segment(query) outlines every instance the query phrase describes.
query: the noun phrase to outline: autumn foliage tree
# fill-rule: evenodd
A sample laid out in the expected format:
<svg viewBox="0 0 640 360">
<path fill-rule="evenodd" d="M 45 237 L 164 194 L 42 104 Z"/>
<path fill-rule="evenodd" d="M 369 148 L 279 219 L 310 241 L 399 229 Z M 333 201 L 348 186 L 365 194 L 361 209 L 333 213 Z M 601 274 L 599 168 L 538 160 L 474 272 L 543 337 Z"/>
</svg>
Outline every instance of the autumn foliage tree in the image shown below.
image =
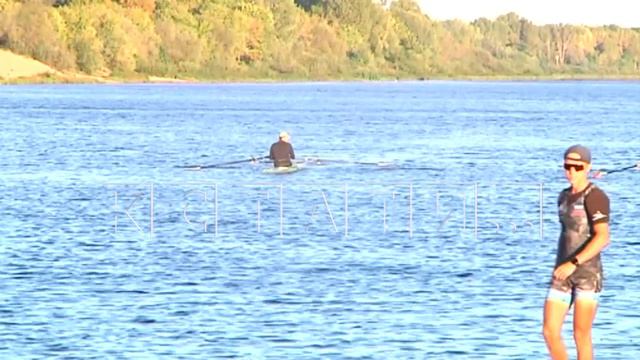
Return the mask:
<svg viewBox="0 0 640 360">
<path fill-rule="evenodd" d="M 380 1 L 376 0 L 0 0 L 0 46 L 32 57 L 60 69 L 71 69 L 93 74 L 129 76 L 144 75 L 189 76 L 206 79 L 283 78 L 320 79 L 343 78 L 418 78 L 458 76 L 528 76 L 619 75 L 640 76 L 640 30 L 614 26 L 590 27 L 567 24 L 537 25 L 515 13 L 507 13 L 494 19 L 480 18 L 470 23 L 456 20 L 434 21 L 424 14 L 415 0 Z"/>
</svg>

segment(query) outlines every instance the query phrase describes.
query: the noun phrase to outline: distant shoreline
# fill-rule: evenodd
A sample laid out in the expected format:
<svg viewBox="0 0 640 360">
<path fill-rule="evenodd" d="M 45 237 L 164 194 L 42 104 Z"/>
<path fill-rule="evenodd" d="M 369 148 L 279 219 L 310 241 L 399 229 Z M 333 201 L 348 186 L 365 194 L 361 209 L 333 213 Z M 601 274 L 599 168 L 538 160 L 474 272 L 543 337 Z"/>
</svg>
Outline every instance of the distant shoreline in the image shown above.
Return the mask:
<svg viewBox="0 0 640 360">
<path fill-rule="evenodd" d="M 139 74 L 129 77 L 96 76 L 73 72 L 60 71 L 40 62 L 0 48 L 0 84 L 119 84 L 140 83 L 163 84 L 196 84 L 219 83 L 279 83 L 302 82 L 340 82 L 361 81 L 365 82 L 388 81 L 635 81 L 640 80 L 640 75 L 570 74 L 530 75 L 453 75 L 449 76 L 441 75 L 436 75 L 428 77 L 413 77 L 399 78 L 382 76 L 376 79 L 348 78 L 323 79 L 301 78 L 275 79 L 271 78 L 206 79 L 186 78 L 177 78 Z"/>
</svg>

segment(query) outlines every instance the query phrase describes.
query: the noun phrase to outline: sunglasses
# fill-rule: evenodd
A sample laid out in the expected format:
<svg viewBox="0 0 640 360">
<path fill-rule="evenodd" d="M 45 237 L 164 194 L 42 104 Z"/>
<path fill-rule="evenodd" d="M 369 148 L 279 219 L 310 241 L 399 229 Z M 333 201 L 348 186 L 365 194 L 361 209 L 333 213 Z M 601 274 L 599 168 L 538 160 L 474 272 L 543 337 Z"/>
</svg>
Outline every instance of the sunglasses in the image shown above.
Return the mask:
<svg viewBox="0 0 640 360">
<path fill-rule="evenodd" d="M 572 164 L 564 163 L 564 169 L 568 171 L 570 171 L 572 167 L 576 172 L 583 171 L 585 167 L 581 164 Z"/>
</svg>

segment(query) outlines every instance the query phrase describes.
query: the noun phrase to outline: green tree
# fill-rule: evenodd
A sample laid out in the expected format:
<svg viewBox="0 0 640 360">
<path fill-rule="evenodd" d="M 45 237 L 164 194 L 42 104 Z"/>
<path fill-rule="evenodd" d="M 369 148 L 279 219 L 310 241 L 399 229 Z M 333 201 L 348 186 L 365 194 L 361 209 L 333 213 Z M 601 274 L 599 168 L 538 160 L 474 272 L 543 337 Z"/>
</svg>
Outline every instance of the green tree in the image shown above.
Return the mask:
<svg viewBox="0 0 640 360">
<path fill-rule="evenodd" d="M 68 36 L 70 47 L 75 53 L 77 67 L 84 72 L 91 74 L 105 71 L 105 64 L 102 53 L 103 47 L 103 43 L 98 36 L 98 32 L 94 25 L 93 11 L 96 5 L 85 5 L 74 3 L 72 5 L 61 8 L 61 13 L 69 27 L 69 32 Z M 87 8 L 87 6 L 95 6 L 92 8 Z"/>
</svg>

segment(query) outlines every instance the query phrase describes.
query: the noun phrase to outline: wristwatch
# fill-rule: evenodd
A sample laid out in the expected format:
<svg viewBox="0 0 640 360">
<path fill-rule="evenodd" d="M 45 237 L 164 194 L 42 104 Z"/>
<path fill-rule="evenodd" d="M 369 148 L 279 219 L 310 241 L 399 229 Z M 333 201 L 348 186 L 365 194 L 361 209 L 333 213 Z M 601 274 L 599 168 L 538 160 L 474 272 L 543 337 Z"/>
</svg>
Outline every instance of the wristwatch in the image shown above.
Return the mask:
<svg viewBox="0 0 640 360">
<path fill-rule="evenodd" d="M 577 257 L 572 257 L 574 258 L 571 258 L 570 262 L 577 267 L 580 265 L 579 261 Z"/>
</svg>

